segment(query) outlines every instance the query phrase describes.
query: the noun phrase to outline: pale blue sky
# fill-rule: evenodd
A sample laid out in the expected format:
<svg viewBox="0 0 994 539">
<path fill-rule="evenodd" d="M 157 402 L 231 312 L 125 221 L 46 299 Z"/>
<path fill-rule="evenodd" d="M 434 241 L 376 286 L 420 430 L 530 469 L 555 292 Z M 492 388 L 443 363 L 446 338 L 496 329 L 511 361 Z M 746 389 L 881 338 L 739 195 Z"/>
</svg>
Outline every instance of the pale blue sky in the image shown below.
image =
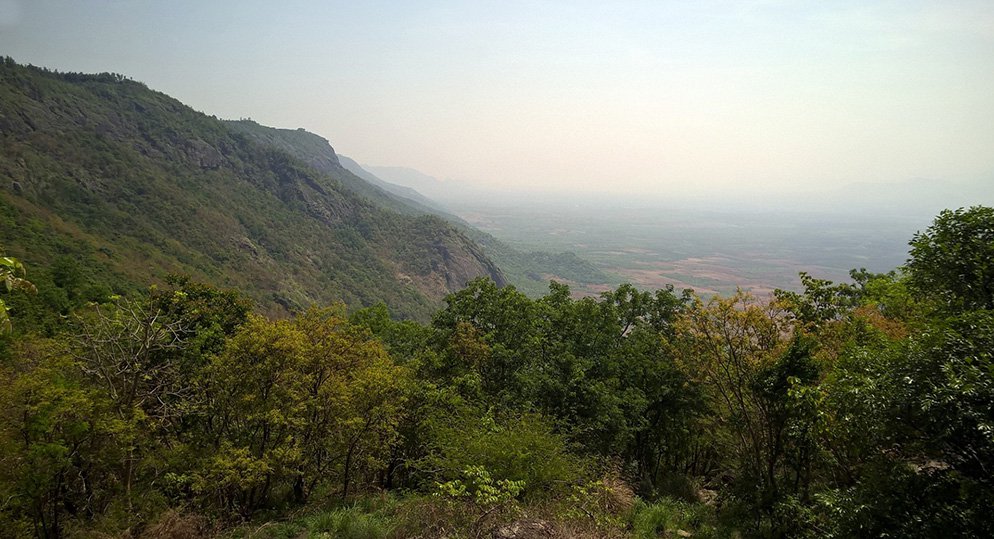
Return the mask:
<svg viewBox="0 0 994 539">
<path fill-rule="evenodd" d="M 531 2 L 125 1 L 0 0 L 0 52 L 23 62 L 72 71 L 122 72 L 205 112 L 228 118 L 251 117 L 266 125 L 306 128 L 330 139 L 338 151 L 368 164 L 411 166 L 429 174 L 480 185 L 641 193 L 705 193 L 733 190 L 814 189 L 853 182 L 893 182 L 916 178 L 971 180 L 994 177 L 994 1 L 879 2 Z"/>
</svg>

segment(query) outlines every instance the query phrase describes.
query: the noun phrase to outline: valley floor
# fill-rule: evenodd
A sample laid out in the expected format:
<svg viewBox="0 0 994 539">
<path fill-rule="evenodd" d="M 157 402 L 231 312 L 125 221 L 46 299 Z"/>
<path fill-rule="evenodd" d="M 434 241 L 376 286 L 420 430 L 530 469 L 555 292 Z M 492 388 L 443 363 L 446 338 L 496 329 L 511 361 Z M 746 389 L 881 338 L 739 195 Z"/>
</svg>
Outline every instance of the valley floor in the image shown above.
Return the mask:
<svg viewBox="0 0 994 539">
<path fill-rule="evenodd" d="M 881 217 L 870 215 L 815 215 L 798 213 L 714 211 L 679 209 L 557 204 L 556 203 L 508 206 L 465 205 L 459 213 L 469 223 L 518 247 L 574 252 L 611 277 L 603 283 L 581 283 L 550 274 L 545 277 L 569 283 L 576 293 L 595 295 L 627 281 L 649 291 L 672 285 L 678 290 L 692 289 L 702 295 L 733 294 L 738 288 L 762 298 L 770 298 L 774 289 L 800 290 L 799 272 L 804 271 L 821 278 L 839 281 L 847 279 L 849 269 L 863 267 L 879 273 L 901 265 L 907 257 L 907 239 L 926 224 L 928 219 Z"/>
</svg>

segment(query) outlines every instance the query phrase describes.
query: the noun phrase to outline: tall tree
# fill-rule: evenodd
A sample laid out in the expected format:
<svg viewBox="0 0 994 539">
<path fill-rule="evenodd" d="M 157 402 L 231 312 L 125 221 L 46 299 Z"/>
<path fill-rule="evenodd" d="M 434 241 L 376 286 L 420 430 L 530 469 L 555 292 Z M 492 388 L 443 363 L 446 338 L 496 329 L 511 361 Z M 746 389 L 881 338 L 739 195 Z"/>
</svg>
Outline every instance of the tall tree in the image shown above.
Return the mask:
<svg viewBox="0 0 994 539">
<path fill-rule="evenodd" d="M 941 306 L 953 311 L 980 309 L 994 309 L 994 207 L 975 206 L 968 209 L 943 210 L 925 232 L 916 233 L 911 241 L 910 257 L 906 265 L 912 286 L 922 295 L 936 299 Z"/>
</svg>

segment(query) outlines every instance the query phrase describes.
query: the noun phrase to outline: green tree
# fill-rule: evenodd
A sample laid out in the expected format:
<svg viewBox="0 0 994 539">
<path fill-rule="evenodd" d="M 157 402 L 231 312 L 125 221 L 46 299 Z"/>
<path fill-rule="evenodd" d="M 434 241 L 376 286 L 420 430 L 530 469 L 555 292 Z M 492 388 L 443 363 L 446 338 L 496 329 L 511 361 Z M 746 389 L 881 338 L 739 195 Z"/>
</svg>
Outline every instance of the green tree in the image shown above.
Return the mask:
<svg viewBox="0 0 994 539">
<path fill-rule="evenodd" d="M 729 298 L 714 297 L 706 303 L 698 299 L 681 320 L 681 351 L 683 363 L 690 373 L 703 385 L 709 409 L 707 424 L 713 440 L 727 460 L 726 469 L 736 480 L 734 485 L 747 502 L 768 513 L 779 499 L 785 454 L 786 430 L 791 420 L 788 398 L 791 387 L 801 378 L 810 379 L 807 350 L 796 342 L 790 320 L 774 303 L 760 304 L 741 291 Z"/>
<path fill-rule="evenodd" d="M 303 502 L 318 485 L 339 486 L 342 498 L 355 488 L 356 477 L 377 477 L 380 469 L 386 466 L 404 408 L 408 376 L 405 369 L 394 364 L 381 344 L 364 329 L 348 324 L 342 308 L 308 310 L 294 319 L 273 322 L 252 315 L 205 370 L 204 387 L 208 458 L 204 459 L 193 478 L 193 488 L 206 502 L 225 508 L 250 511 L 283 499 L 286 493 Z"/>
<path fill-rule="evenodd" d="M 570 453 L 563 438 L 555 432 L 549 419 L 538 414 L 508 414 L 500 415 L 467 413 L 451 418 L 447 423 L 435 425 L 431 451 L 418 464 L 433 481 L 450 481 L 459 479 L 468 467 L 479 466 L 492 475 L 494 479 L 520 482 L 522 486 L 521 495 L 535 499 L 546 499 L 583 477 L 586 472 L 583 460 Z"/>
<path fill-rule="evenodd" d="M 35 286 L 24 278 L 26 271 L 23 265 L 18 259 L 12 257 L 2 256 L 4 251 L 0 250 L 0 281 L 2 281 L 5 291 L 9 292 L 16 289 L 22 290 L 35 291 Z M 8 308 L 2 298 L 0 298 L 0 332 L 10 332 L 11 328 L 11 324 L 8 312 Z"/>
<path fill-rule="evenodd" d="M 55 338 L 22 337 L 14 341 L 11 359 L 0 371 L 0 469 L 0 499 L 0 522 L 14 526 L 29 525 L 37 536 L 50 537 L 69 535 L 105 518 L 126 528 L 147 518 L 163 507 L 167 496 L 178 494 L 171 488 L 190 468 L 190 448 L 203 429 L 199 424 L 206 401 L 197 390 L 206 355 L 219 352 L 225 337 L 245 314 L 224 300 L 231 295 L 187 282 L 180 289 L 156 290 L 143 296 L 90 307 L 76 314 Z"/>
<path fill-rule="evenodd" d="M 95 305 L 80 314 L 76 320 L 73 344 L 70 349 L 82 373 L 109 403 L 124 452 L 119 473 L 128 510 L 132 509 L 133 493 L 140 467 L 147 452 L 154 450 L 166 432 L 175 429 L 189 409 L 195 395 L 189 372 L 184 369 L 182 358 L 191 331 L 186 328 L 183 321 L 167 317 L 165 313 L 165 297 L 152 295 L 135 299 L 121 298 L 109 305 Z"/>
<path fill-rule="evenodd" d="M 994 207 L 975 206 L 968 209 L 943 210 L 925 232 L 916 233 L 910 243 L 911 248 L 906 267 L 911 285 L 919 294 L 936 300 L 942 307 L 954 311 L 978 309 L 994 309 Z"/>
<path fill-rule="evenodd" d="M 63 537 L 70 522 L 86 521 L 105 510 L 115 499 L 121 479 L 118 466 L 123 456 L 119 439 L 120 427 L 104 395 L 90 386 L 63 343 L 48 341 L 20 342 L 17 352 L 17 368 L 0 368 L 0 524 L 4 524 L 0 534 L 10 533 L 12 537 L 32 534 L 46 539 Z"/>
<path fill-rule="evenodd" d="M 990 435 L 994 419 L 989 403 L 994 402 L 994 365 L 990 351 L 994 345 L 994 320 L 986 310 L 930 322 L 924 331 L 896 341 L 878 330 L 875 335 L 865 335 L 844 350 L 820 390 L 819 412 L 825 423 L 820 430 L 821 444 L 826 456 L 824 471 L 827 480 L 816 497 L 822 536 L 982 537 L 994 533 L 994 521 L 988 508 L 994 501 L 994 477 L 988 465 L 994 457 L 994 437 Z"/>
<path fill-rule="evenodd" d="M 800 278 L 804 291 L 800 293 L 778 289 L 773 293 L 783 308 L 787 309 L 801 322 L 812 326 L 840 319 L 854 308 L 858 303 L 858 292 L 854 286 L 845 283 L 835 284 L 827 280 L 815 278 L 805 272 L 800 272 Z"/>
</svg>

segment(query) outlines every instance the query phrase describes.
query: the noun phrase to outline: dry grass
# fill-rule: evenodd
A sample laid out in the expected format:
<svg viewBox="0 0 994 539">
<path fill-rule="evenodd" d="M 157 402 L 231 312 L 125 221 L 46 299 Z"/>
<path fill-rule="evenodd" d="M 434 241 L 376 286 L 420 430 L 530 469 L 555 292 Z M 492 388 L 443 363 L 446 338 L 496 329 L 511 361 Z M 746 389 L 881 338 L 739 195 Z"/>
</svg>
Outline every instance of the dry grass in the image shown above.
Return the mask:
<svg viewBox="0 0 994 539">
<path fill-rule="evenodd" d="M 604 488 L 600 490 L 598 498 L 602 511 L 615 515 L 626 514 L 631 511 L 636 502 L 636 496 L 634 491 L 628 483 L 621 479 L 618 474 L 614 473 L 603 478 L 602 481 Z"/>
<path fill-rule="evenodd" d="M 150 525 L 139 535 L 139 539 L 194 539 L 214 536 L 217 531 L 210 524 L 207 519 L 199 515 L 190 513 L 181 513 L 175 510 L 169 510 L 161 515 L 155 522 Z"/>
</svg>

